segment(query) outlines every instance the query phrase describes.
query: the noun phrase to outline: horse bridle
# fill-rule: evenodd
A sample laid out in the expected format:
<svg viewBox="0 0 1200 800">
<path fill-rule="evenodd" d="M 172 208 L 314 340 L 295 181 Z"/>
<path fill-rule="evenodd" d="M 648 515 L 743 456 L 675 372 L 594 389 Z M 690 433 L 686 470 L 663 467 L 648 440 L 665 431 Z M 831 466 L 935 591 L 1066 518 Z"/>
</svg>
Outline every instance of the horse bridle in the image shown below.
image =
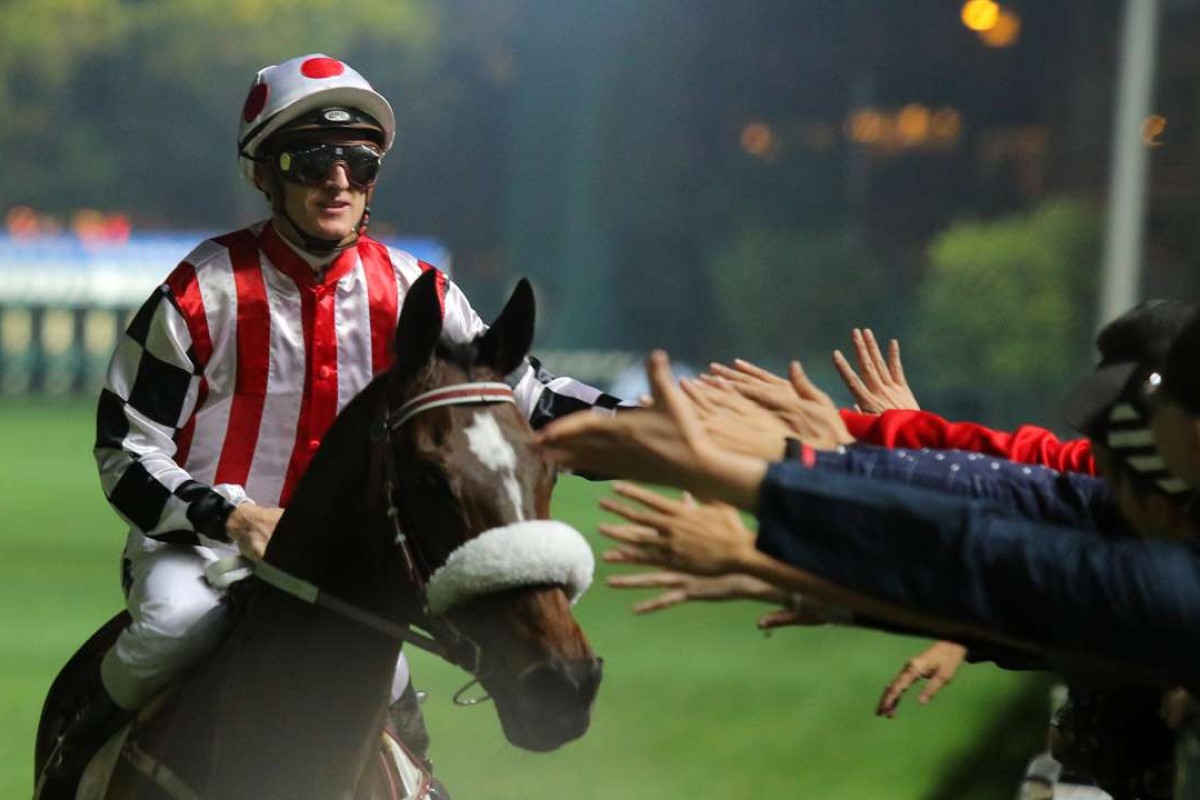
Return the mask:
<svg viewBox="0 0 1200 800">
<path fill-rule="evenodd" d="M 501 382 L 474 382 L 444 386 L 413 397 L 395 411 L 384 410 L 372 433 L 372 439 L 383 447 L 382 459 L 385 470 L 383 485 L 387 517 L 393 533 L 393 543 L 400 549 L 408 578 L 418 592 L 431 636 L 411 629 L 406 640 L 465 669 L 476 677 L 482 669 L 482 652 L 477 643 L 458 630 L 448 618 L 428 615 L 428 576 L 433 571 L 417 541 L 406 534 L 401 523 L 399 506 L 396 499 L 399 483 L 399 475 L 392 445 L 392 434 L 413 418 L 425 411 L 440 407 L 505 403 L 517 404 L 512 388 Z M 455 703 L 459 700 L 469 685 L 455 695 Z"/>
<path fill-rule="evenodd" d="M 428 410 L 441 407 L 506 403 L 517 404 L 512 388 L 501 382 L 474 382 L 449 385 L 417 395 L 393 411 L 385 404 L 369 434 L 374 447 L 383 449 L 377 454 L 384 464 L 383 491 L 385 499 L 385 511 L 396 545 L 400 550 L 407 578 L 418 592 L 423 610 L 428 610 L 427 594 L 429 563 L 422 553 L 418 542 L 404 532 L 396 496 L 399 486 L 399 475 L 392 446 L 392 434 L 417 415 Z M 444 616 L 426 615 L 427 634 L 409 625 L 404 625 L 329 594 L 315 585 L 283 571 L 263 559 L 255 567 L 253 576 L 276 588 L 313 605 L 332 611 L 392 638 L 411 643 L 468 671 L 475 678 L 455 694 L 454 702 L 459 705 L 473 705 L 487 698 L 463 700 L 464 693 L 476 683 L 483 668 L 481 647 Z"/>
</svg>

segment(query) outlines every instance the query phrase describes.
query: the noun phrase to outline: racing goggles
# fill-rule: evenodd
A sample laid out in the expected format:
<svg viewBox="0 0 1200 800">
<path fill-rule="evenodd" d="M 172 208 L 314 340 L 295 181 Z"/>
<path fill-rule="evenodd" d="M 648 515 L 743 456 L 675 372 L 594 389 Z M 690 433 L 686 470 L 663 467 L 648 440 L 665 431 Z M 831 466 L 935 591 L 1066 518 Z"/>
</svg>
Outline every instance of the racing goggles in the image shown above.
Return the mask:
<svg viewBox="0 0 1200 800">
<path fill-rule="evenodd" d="M 308 185 L 321 185 L 327 180 L 336 164 L 344 164 L 349 182 L 356 187 L 365 189 L 373 185 L 379 172 L 382 155 L 376 147 L 366 144 L 308 143 L 287 148 L 278 153 L 277 160 L 280 175 L 289 182 Z"/>
</svg>

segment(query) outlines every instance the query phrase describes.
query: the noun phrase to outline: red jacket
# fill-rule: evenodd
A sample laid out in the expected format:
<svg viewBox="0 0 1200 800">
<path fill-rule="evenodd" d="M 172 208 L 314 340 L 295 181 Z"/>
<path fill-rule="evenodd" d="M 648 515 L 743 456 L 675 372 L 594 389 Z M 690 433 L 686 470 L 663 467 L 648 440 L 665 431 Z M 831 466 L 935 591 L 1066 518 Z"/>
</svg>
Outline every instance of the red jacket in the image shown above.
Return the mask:
<svg viewBox="0 0 1200 800">
<path fill-rule="evenodd" d="M 876 416 L 843 409 L 841 415 L 851 435 L 862 442 L 887 447 L 897 447 L 964 450 L 1002 457 L 1016 462 L 1043 465 L 1056 470 L 1096 474 L 1090 443 L 1087 439 L 1061 440 L 1049 430 L 1029 425 L 1019 427 L 1013 432 L 996 431 L 975 423 L 965 422 L 950 422 L 928 411 L 892 410 Z"/>
</svg>

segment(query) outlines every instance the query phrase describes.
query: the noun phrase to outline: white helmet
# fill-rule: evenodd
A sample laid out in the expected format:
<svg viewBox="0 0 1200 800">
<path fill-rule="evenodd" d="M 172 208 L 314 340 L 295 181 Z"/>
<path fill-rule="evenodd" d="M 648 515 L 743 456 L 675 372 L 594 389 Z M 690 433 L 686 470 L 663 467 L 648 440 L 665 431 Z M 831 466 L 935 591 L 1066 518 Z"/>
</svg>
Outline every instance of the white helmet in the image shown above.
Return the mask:
<svg viewBox="0 0 1200 800">
<path fill-rule="evenodd" d="M 395 119 L 391 106 L 359 73 L 342 61 L 320 54 L 310 54 L 260 69 L 247 95 L 239 122 L 238 144 L 240 168 L 247 179 L 254 182 L 254 166 L 261 145 L 280 129 L 312 112 L 326 108 L 339 108 L 355 110 L 367 115 L 380 125 L 383 132 L 383 152 L 387 152 L 392 145 L 395 133 Z"/>
</svg>

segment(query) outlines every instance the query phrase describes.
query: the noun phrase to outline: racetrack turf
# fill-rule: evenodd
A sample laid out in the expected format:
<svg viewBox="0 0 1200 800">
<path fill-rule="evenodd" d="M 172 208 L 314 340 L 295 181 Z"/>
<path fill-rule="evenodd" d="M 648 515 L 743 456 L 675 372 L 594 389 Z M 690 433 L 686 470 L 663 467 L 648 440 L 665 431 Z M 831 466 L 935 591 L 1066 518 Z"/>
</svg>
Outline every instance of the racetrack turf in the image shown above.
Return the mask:
<svg viewBox="0 0 1200 800">
<path fill-rule="evenodd" d="M 1044 730 L 1046 684 L 983 666 L 967 667 L 932 705 L 920 708 L 910 696 L 895 720 L 876 719 L 871 712 L 884 684 L 924 642 L 846 629 L 792 629 L 765 638 L 752 624 L 762 607 L 746 605 L 692 605 L 637 619 L 627 610 L 636 595 L 603 588 L 603 564 L 595 586 L 577 605 L 577 615 L 606 665 L 590 733 L 554 754 L 530 754 L 506 745 L 491 707 L 457 708 L 449 700 L 465 676 L 419 651 L 410 655 L 416 684 L 431 695 L 425 706 L 438 773 L 458 800 L 510 800 L 618 798 L 887 798 L 1012 798 L 1024 758 L 1038 749 Z M 0 798 L 28 797 L 31 792 L 33 735 L 43 694 L 63 661 L 94 628 L 122 606 L 117 570 L 124 529 L 103 500 L 91 457 L 93 411 L 89 406 L 0 401 Z M 569 477 L 557 489 L 554 514 L 575 524 L 593 540 L 602 486 Z"/>
</svg>

